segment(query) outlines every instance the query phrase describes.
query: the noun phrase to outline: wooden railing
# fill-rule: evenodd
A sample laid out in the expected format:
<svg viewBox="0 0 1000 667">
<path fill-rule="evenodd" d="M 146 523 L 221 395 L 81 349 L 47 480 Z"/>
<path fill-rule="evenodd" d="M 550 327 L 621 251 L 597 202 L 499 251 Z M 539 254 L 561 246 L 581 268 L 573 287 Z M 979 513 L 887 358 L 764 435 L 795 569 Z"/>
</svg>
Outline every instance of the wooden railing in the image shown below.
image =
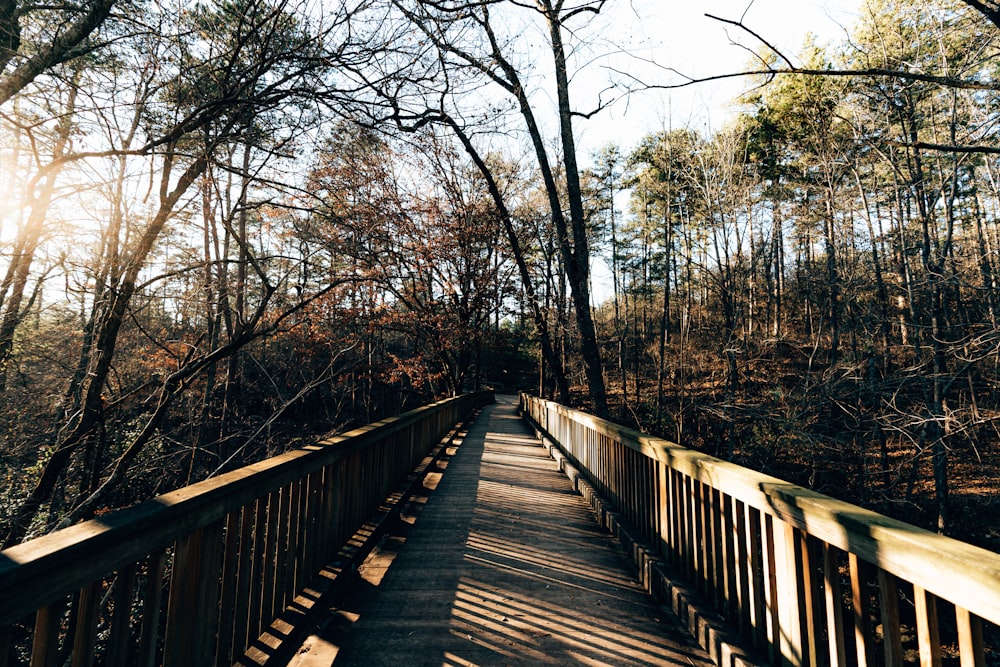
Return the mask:
<svg viewBox="0 0 1000 667">
<path fill-rule="evenodd" d="M 190 667 L 233 664 L 360 527 L 441 438 L 474 409 L 492 401 L 491 391 L 448 399 L 158 497 L 144 503 L 30 541 L 0 552 L 0 666 L 29 664 L 33 667 L 107 665 Z"/>
<path fill-rule="evenodd" d="M 773 665 L 942 665 L 942 658 L 965 667 L 998 664 L 996 623 L 1000 623 L 1000 555 L 914 527 L 853 505 L 538 398 L 521 395 L 522 412 L 563 451 L 589 483 L 652 544 L 671 573 L 686 580 L 708 605 Z"/>
</svg>

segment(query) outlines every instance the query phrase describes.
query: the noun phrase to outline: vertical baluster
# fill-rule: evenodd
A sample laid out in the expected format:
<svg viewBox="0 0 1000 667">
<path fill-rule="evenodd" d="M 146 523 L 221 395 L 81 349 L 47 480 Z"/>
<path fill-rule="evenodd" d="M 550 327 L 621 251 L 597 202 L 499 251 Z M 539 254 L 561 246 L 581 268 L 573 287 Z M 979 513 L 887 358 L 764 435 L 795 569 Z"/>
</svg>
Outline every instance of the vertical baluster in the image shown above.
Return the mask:
<svg viewBox="0 0 1000 667">
<path fill-rule="evenodd" d="M 289 559 L 289 524 L 292 512 L 292 494 L 297 485 L 293 482 L 282 488 L 279 497 L 277 532 L 274 555 L 274 569 L 271 575 L 273 582 L 274 590 L 268 616 L 265 622 L 266 627 L 278 616 L 284 608 L 287 589 L 286 574 L 287 563 Z"/>
<path fill-rule="evenodd" d="M 814 568 L 816 561 L 814 557 L 813 541 L 806 532 L 796 529 L 794 531 L 798 538 L 798 552 L 801 563 L 798 567 L 799 602 L 801 610 L 801 626 L 803 649 L 807 664 L 815 666 L 819 664 L 819 637 L 821 630 L 821 615 L 817 609 L 817 598 L 818 588 Z"/>
<path fill-rule="evenodd" d="M 682 474 L 682 484 L 681 488 L 682 504 L 684 517 L 685 574 L 687 581 L 696 583 L 697 570 L 696 539 L 695 490 L 693 478 Z"/>
<path fill-rule="evenodd" d="M 245 649 L 260 635 L 261 618 L 264 601 L 265 582 L 267 578 L 267 570 L 266 565 L 267 551 L 266 547 L 268 516 L 272 493 L 257 499 L 254 504 L 253 519 L 253 532 L 252 555 L 250 566 L 250 573 L 247 584 L 249 588 L 249 600 L 246 630 L 242 643 Z"/>
<path fill-rule="evenodd" d="M 734 512 L 733 521 L 735 533 L 734 572 L 737 580 L 735 589 L 737 602 L 736 612 L 739 635 L 743 637 L 751 637 L 753 625 L 752 619 L 753 609 L 751 593 L 751 583 L 754 576 L 751 559 L 749 555 L 748 536 L 748 509 L 744 503 L 734 499 Z"/>
<path fill-rule="evenodd" d="M 856 663 L 859 667 L 866 667 L 872 663 L 873 649 L 871 615 L 869 592 L 869 584 L 871 580 L 870 567 L 867 562 L 863 561 L 855 553 L 849 553 L 849 563 L 852 599 L 853 619 L 855 642 L 857 654 Z"/>
<path fill-rule="evenodd" d="M 72 667 L 90 667 L 93 663 L 96 644 L 96 631 L 98 616 L 98 608 L 103 588 L 103 582 L 99 580 L 82 588 L 78 596 L 76 621 L 71 662 Z"/>
<path fill-rule="evenodd" d="M 705 487 L 707 491 L 705 495 L 709 517 L 709 528 L 708 561 L 708 580 L 711 592 L 710 599 L 717 612 L 721 612 L 725 609 L 723 599 L 725 592 L 724 569 L 723 560 L 725 539 L 722 533 L 722 514 L 720 504 L 720 492 L 706 483 Z"/>
<path fill-rule="evenodd" d="M 674 563 L 674 543 L 672 537 L 671 513 L 672 514 L 670 470 L 663 462 L 657 461 L 655 464 L 657 497 L 656 501 L 658 549 L 659 555 L 669 563 Z"/>
<path fill-rule="evenodd" d="M 895 576 L 879 568 L 877 573 L 880 613 L 882 625 L 884 660 L 885 667 L 902 667 L 903 661 L 898 589 L 897 580 Z"/>
<path fill-rule="evenodd" d="M 642 482 L 641 487 L 641 492 L 637 492 L 637 512 L 636 523 L 640 528 L 643 538 L 648 542 L 654 533 L 650 529 L 655 523 L 651 521 L 648 513 L 648 509 L 652 495 L 648 463 L 648 459 L 640 453 L 635 453 L 636 464 L 635 468 Z"/>
<path fill-rule="evenodd" d="M 59 628 L 65 605 L 65 600 L 60 600 L 38 610 L 36 617 L 31 656 L 30 667 L 56 667 L 59 647 Z"/>
<path fill-rule="evenodd" d="M 738 538 L 736 526 L 739 522 L 734 520 L 734 499 L 725 494 L 720 494 L 720 507 L 722 514 L 722 571 L 725 576 L 725 580 L 723 600 L 724 604 L 723 612 L 727 621 L 738 623 L 741 606 L 737 573 L 738 559 Z"/>
<path fill-rule="evenodd" d="M 824 542 L 823 549 L 826 619 L 828 634 L 829 660 L 831 667 L 847 667 L 846 643 L 843 622 L 843 603 L 841 577 L 839 567 L 839 550 Z"/>
<path fill-rule="evenodd" d="M 694 491 L 695 531 L 695 558 L 698 590 L 707 597 L 709 594 L 707 557 L 709 524 L 706 505 L 706 487 L 698 480 L 692 479 Z"/>
<path fill-rule="evenodd" d="M 248 631 L 254 585 L 253 568 L 255 548 L 254 535 L 257 501 L 252 501 L 241 508 L 240 517 L 238 551 L 238 560 L 236 566 L 236 586 L 233 613 L 233 628 L 228 650 L 220 650 L 218 660 L 220 664 L 230 664 L 248 648 Z M 229 661 L 225 662 L 228 655 Z"/>
<path fill-rule="evenodd" d="M 330 559 L 334 557 L 342 544 L 342 536 L 344 521 L 344 460 L 339 460 L 330 470 L 330 487 L 332 491 L 329 503 L 330 517 L 330 524 L 328 528 L 330 536 L 326 558 Z"/>
<path fill-rule="evenodd" d="M 668 551 L 669 562 L 680 572 L 680 554 L 681 550 L 680 537 L 680 507 L 678 499 L 678 474 L 666 463 L 661 463 L 666 485 L 666 504 L 664 509 L 667 533 Z"/>
<path fill-rule="evenodd" d="M 273 618 L 273 613 L 275 597 L 277 561 L 279 549 L 279 525 L 281 517 L 281 491 L 275 491 L 269 494 L 267 502 L 266 529 L 263 548 L 263 558 L 261 572 L 262 578 L 262 591 L 259 623 L 255 630 L 253 637 L 258 637 L 266 630 Z"/>
<path fill-rule="evenodd" d="M 956 606 L 956 617 L 961 664 L 961 667 L 985 667 L 984 645 L 982 623 L 980 619 L 962 607 Z"/>
<path fill-rule="evenodd" d="M 766 562 L 766 551 L 761 512 L 755 508 L 748 508 L 747 517 L 748 555 L 750 602 L 750 621 L 752 628 L 753 646 L 758 649 L 763 649 L 768 643 L 768 617 L 766 592 L 768 588 Z"/>
<path fill-rule="evenodd" d="M 142 598 L 142 624 L 140 634 L 140 644 L 137 663 L 140 667 L 154 667 L 157 663 L 160 618 L 162 608 L 164 584 L 164 576 L 167 556 L 165 551 L 160 551 L 149 556 L 147 563 L 147 575 Z"/>
<path fill-rule="evenodd" d="M 130 625 L 132 610 L 133 594 L 137 576 L 137 565 L 133 564 L 122 569 L 118 574 L 114 584 L 113 599 L 113 613 L 111 623 L 111 629 L 108 644 L 108 656 L 106 664 L 109 667 L 124 667 L 132 653 L 131 649 L 132 641 L 130 630 Z"/>
<path fill-rule="evenodd" d="M 782 664 L 797 666 L 806 664 L 801 632 L 802 616 L 800 605 L 800 581 L 803 574 L 796 566 L 796 554 L 797 530 L 790 524 L 777 520 L 772 527 L 772 535 L 774 550 L 774 568 L 775 594 L 773 600 L 777 607 L 777 637 Z"/>
<path fill-rule="evenodd" d="M 296 593 L 295 582 L 295 574 L 299 559 L 301 555 L 300 550 L 302 508 L 301 504 L 304 498 L 305 479 L 300 479 L 290 484 L 290 494 L 288 512 L 288 530 L 286 546 L 286 554 L 283 574 L 280 570 L 278 576 L 283 576 L 284 580 L 282 587 L 283 591 L 282 598 L 275 615 L 280 615 L 283 611 L 290 604 Z"/>
<path fill-rule="evenodd" d="M 779 663 L 781 654 L 780 643 L 779 594 L 777 588 L 775 529 L 773 523 L 773 517 L 768 514 L 763 514 L 762 557 L 765 604 L 766 642 L 768 659 L 773 663 Z"/>
<path fill-rule="evenodd" d="M 222 522 L 218 521 L 177 540 L 171 576 L 164 646 L 163 667 L 196 667 L 213 665 L 215 659 L 214 645 L 218 622 L 218 603 L 221 562 Z"/>
<path fill-rule="evenodd" d="M 674 562 L 673 563 L 679 572 L 686 574 L 687 570 L 686 551 L 685 541 L 686 537 L 684 505 L 684 483 L 682 474 L 670 468 L 671 509 L 672 517 L 672 531 Z"/>
<path fill-rule="evenodd" d="M 0 667 L 7 667 L 10 656 L 13 630 L 13 626 L 9 625 L 0 626 Z"/>
<path fill-rule="evenodd" d="M 649 487 L 651 496 L 650 501 L 649 523 L 650 541 L 660 535 L 660 520 L 663 509 L 659 502 L 663 499 L 663 490 L 660 484 L 660 463 L 655 459 L 647 459 L 646 464 L 646 473 L 649 477 Z"/>
<path fill-rule="evenodd" d="M 225 521 L 225 539 L 222 562 L 222 587 L 219 617 L 219 632 L 216 644 L 216 665 L 233 664 L 232 648 L 235 631 L 234 626 L 239 586 L 239 569 L 241 526 L 241 512 L 237 510 L 228 514 Z"/>
<path fill-rule="evenodd" d="M 320 557 L 320 550 L 317 545 L 321 543 L 320 532 L 320 519 L 323 503 L 323 493 L 324 489 L 322 469 L 311 474 L 308 481 L 308 493 L 303 534 L 303 552 L 302 571 L 297 575 L 296 591 L 300 590 L 316 573 Z"/>
<path fill-rule="evenodd" d="M 921 667 L 941 667 L 941 647 L 939 631 L 937 608 L 937 597 L 914 583 L 914 600 L 916 612 L 918 641 Z"/>
<path fill-rule="evenodd" d="M 317 536 L 317 560 L 321 565 L 331 558 L 334 551 L 337 530 L 335 497 L 336 491 L 336 480 L 335 476 L 336 464 L 324 466 L 318 531 Z"/>
</svg>

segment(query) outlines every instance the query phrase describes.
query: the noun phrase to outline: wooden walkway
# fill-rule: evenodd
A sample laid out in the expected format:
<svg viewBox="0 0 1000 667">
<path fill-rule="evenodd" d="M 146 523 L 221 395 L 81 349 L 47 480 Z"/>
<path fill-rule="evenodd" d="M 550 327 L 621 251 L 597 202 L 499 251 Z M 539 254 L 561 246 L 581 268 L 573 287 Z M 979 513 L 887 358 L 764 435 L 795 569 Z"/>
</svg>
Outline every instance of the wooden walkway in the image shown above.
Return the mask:
<svg viewBox="0 0 1000 667">
<path fill-rule="evenodd" d="M 592 513 L 519 418 L 515 398 L 499 395 L 497 404 L 486 408 L 464 438 L 427 476 L 423 488 L 404 511 L 400 529 L 389 535 L 361 569 L 362 579 L 349 596 L 327 615 L 290 664 L 295 667 L 342 666 L 447 667 L 529 665 L 712 665 L 706 654 L 696 646 L 674 616 L 652 603 L 626 569 L 625 560 L 607 534 L 596 526 Z"/>
</svg>

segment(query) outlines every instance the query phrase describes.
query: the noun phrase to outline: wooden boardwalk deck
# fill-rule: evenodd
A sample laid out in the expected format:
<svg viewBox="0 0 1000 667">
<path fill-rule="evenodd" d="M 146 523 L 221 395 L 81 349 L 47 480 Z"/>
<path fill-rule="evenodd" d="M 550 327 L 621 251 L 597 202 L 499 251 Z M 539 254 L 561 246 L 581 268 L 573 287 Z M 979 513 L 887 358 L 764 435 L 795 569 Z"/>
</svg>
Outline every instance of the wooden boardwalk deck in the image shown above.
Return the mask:
<svg viewBox="0 0 1000 667">
<path fill-rule="evenodd" d="M 400 529 L 389 535 L 361 569 L 362 579 L 350 596 L 327 614 L 290 663 L 293 667 L 405 665 L 409 667 L 539 665 L 709 665 L 713 664 L 670 613 L 655 605 L 626 570 L 625 561 L 608 535 L 598 528 L 589 509 L 517 415 L 515 398 L 499 396 L 497 404 L 486 408 L 464 438 L 427 476 L 423 488 L 404 511 Z"/>
</svg>

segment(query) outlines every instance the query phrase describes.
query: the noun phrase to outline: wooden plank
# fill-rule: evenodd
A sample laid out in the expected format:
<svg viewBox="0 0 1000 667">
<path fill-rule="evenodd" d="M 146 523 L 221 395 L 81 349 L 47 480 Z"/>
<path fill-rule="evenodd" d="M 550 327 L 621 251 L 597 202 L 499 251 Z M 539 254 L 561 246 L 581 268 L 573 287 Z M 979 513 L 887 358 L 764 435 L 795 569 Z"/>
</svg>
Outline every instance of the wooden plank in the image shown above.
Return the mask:
<svg viewBox="0 0 1000 667">
<path fill-rule="evenodd" d="M 884 661 L 885 667 L 902 667 L 903 659 L 898 587 L 896 578 L 891 574 L 879 569 L 877 575 L 879 590 L 879 603 L 882 626 Z"/>
<path fill-rule="evenodd" d="M 134 650 L 132 646 L 131 625 L 132 607 L 137 576 L 138 566 L 134 564 L 119 571 L 114 584 L 113 599 L 113 612 L 111 622 L 111 628 L 107 648 L 108 653 L 107 662 L 107 667 L 125 667 L 134 654 Z"/>
<path fill-rule="evenodd" d="M 71 663 L 72 667 L 89 667 L 93 666 L 98 614 L 98 607 L 102 596 L 103 582 L 97 581 L 88 586 L 83 588 L 77 598 L 77 612 Z"/>
<path fill-rule="evenodd" d="M 961 667 L 985 667 L 984 644 L 982 623 L 979 618 L 971 614 L 964 608 L 956 607 L 956 616 Z"/>
<path fill-rule="evenodd" d="M 914 583 L 914 603 L 916 611 L 918 643 L 921 667 L 941 667 L 941 647 L 937 609 L 937 597 Z"/>
<path fill-rule="evenodd" d="M 848 660 L 846 650 L 845 634 L 843 624 L 843 598 L 840 572 L 839 567 L 839 551 L 836 547 L 823 543 L 824 592 L 829 655 L 829 664 L 833 667 L 848 667 Z"/>
</svg>

